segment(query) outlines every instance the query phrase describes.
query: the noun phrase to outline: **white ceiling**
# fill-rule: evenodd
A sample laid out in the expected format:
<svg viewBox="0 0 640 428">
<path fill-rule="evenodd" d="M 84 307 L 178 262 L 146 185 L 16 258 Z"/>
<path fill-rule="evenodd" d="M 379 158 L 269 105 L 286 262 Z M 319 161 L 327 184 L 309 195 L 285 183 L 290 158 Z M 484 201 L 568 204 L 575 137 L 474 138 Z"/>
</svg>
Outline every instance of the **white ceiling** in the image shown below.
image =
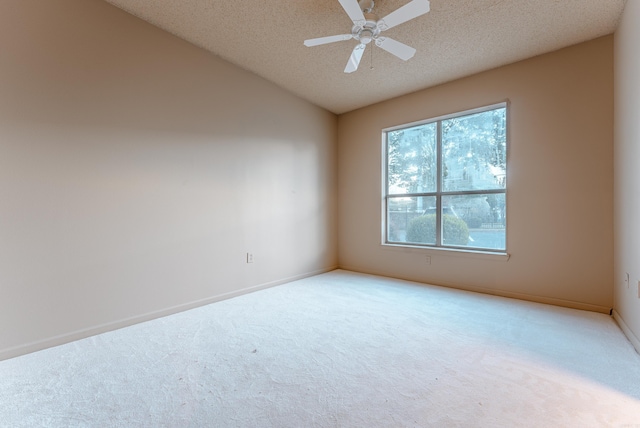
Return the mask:
<svg viewBox="0 0 640 428">
<path fill-rule="evenodd" d="M 314 47 L 304 47 L 303 40 L 351 32 L 352 23 L 337 0 L 271 0 L 260 2 L 250 0 L 105 0 L 232 63 L 267 79 L 305 99 L 338 114 L 394 97 L 602 36 L 614 32 L 626 0 L 431 0 L 431 11 L 427 14 L 389 30 L 383 34 L 418 49 L 416 55 L 406 63 L 377 47 L 368 46 L 358 70 L 351 74 L 342 73 L 356 41 L 352 40 Z M 374 10 L 381 18 L 410 0 L 376 0 Z"/>
</svg>

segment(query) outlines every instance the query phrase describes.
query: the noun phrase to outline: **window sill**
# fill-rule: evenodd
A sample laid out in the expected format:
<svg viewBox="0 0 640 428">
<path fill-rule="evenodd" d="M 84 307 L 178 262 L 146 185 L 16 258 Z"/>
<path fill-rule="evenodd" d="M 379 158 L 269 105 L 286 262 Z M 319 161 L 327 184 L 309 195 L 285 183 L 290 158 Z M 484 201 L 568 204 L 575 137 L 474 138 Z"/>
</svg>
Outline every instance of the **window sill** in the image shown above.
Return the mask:
<svg viewBox="0 0 640 428">
<path fill-rule="evenodd" d="M 385 243 L 381 244 L 383 249 L 389 251 L 400 251 L 409 253 L 436 254 L 440 256 L 463 257 L 486 260 L 506 262 L 510 259 L 510 253 L 497 253 L 479 250 L 464 250 L 456 248 L 428 247 L 422 247 L 397 244 Z"/>
</svg>

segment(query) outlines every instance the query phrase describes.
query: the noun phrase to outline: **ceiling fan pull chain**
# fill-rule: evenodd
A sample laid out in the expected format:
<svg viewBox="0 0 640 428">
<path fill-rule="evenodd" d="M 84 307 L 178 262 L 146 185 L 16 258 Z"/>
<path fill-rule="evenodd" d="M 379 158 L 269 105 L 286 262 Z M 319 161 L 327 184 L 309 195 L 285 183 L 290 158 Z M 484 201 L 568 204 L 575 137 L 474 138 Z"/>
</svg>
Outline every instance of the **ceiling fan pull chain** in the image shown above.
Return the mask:
<svg viewBox="0 0 640 428">
<path fill-rule="evenodd" d="M 373 53 L 374 49 L 372 49 L 374 48 L 370 49 L 370 70 L 373 70 L 374 69 L 373 64 Z"/>
</svg>

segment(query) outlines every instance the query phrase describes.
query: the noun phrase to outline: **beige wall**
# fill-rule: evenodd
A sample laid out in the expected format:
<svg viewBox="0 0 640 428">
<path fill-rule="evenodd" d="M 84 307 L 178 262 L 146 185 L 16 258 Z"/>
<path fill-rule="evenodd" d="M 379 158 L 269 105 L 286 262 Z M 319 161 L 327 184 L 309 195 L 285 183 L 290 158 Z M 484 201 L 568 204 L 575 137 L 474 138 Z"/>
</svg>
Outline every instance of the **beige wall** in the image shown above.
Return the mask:
<svg viewBox="0 0 640 428">
<path fill-rule="evenodd" d="M 340 264 L 344 268 L 606 312 L 613 304 L 613 37 L 607 37 L 406 96 L 336 117 L 295 97 L 269 83 L 98 0 L 0 2 L 0 291 L 0 359 L 325 270 Z M 506 100 L 510 101 L 508 240 L 509 258 L 381 247 L 381 128 L 396 125 Z M 634 285 L 639 278 L 637 244 L 638 176 L 634 168 L 638 156 L 639 58 L 633 47 L 640 18 L 639 5 L 629 2 L 616 42 L 616 309 L 628 333 L 640 334 L 640 306 L 634 289 L 621 288 L 621 272 L 630 271 Z M 255 264 L 244 263 L 247 251 L 254 253 Z"/>
<path fill-rule="evenodd" d="M 263 286 L 326 270 L 337 266 L 336 183 L 337 117 L 99 0 L 0 1 L 0 358 L 5 358 Z M 254 252 L 255 264 L 245 264 L 245 252 Z"/>
<path fill-rule="evenodd" d="M 640 298 L 638 297 L 640 276 L 640 52 L 637 47 L 640 36 L 640 1 L 628 1 L 619 27 L 615 35 L 615 217 L 615 317 L 640 353 Z M 630 285 L 625 284 L 624 273 L 630 274 Z"/>
<path fill-rule="evenodd" d="M 358 110 L 339 117 L 339 262 L 343 268 L 431 283 L 607 312 L 613 303 L 613 37 L 609 36 Z M 388 127 L 499 102 L 509 99 L 508 210 L 508 261 L 494 256 L 477 256 L 431 250 L 409 250 L 381 246 L 381 129 Z M 431 255 L 431 265 L 424 263 L 427 255 Z"/>
</svg>

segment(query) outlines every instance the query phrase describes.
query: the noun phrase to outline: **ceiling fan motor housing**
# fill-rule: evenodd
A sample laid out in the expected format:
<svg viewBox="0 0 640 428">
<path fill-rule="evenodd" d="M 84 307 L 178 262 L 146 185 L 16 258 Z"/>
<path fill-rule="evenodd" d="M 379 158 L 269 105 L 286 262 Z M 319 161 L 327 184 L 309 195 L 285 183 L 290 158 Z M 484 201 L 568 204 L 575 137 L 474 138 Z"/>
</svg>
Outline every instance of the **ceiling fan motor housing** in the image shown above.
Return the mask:
<svg viewBox="0 0 640 428">
<path fill-rule="evenodd" d="M 359 4 L 361 10 L 365 13 L 370 13 L 374 6 L 374 0 L 359 0 L 358 4 Z"/>
</svg>

